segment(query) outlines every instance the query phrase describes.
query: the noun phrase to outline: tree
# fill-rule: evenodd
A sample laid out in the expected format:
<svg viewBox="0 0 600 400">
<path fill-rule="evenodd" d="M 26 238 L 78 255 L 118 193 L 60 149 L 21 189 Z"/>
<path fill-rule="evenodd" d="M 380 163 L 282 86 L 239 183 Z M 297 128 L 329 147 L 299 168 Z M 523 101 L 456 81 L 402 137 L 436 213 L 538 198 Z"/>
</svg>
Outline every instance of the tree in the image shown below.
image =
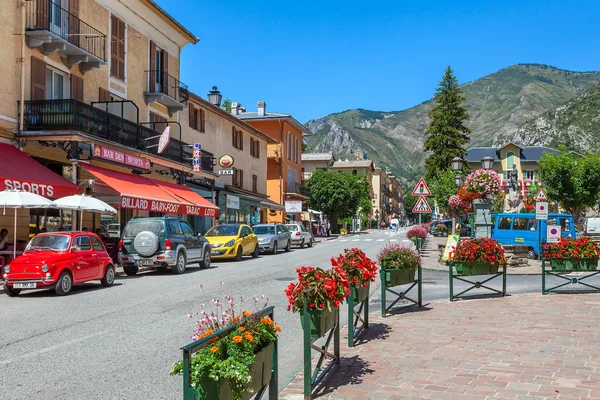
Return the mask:
<svg viewBox="0 0 600 400">
<path fill-rule="evenodd" d="M 438 172 L 430 181 L 429 187 L 433 198 L 436 202 L 441 211 L 445 212 L 449 211 L 448 199 L 453 195 L 455 195 L 458 189 L 455 182 L 455 173 L 451 170 L 440 172 Z"/>
<path fill-rule="evenodd" d="M 586 207 L 592 207 L 597 205 L 600 192 L 600 156 L 589 152 L 580 157 L 574 153 L 568 151 L 563 146 L 559 154 L 551 153 L 545 153 L 540 160 L 540 175 L 546 192 L 549 198 L 559 202 L 560 206 L 573 215 L 576 221 Z"/>
<path fill-rule="evenodd" d="M 412 215 L 414 215 L 412 211 L 415 205 L 418 200 L 418 197 L 413 195 L 411 192 L 407 192 L 404 198 L 404 209 L 407 216 Z"/>
<path fill-rule="evenodd" d="M 324 212 L 331 224 L 331 227 L 334 232 L 338 232 L 338 220 L 341 219 L 355 216 L 363 199 L 369 199 L 370 184 L 365 176 L 356 175 L 352 175 L 340 172 L 328 172 L 316 170 L 306 184 L 309 188 L 310 196 L 309 204 L 311 208 Z"/>
<path fill-rule="evenodd" d="M 371 215 L 372 211 L 372 203 L 371 199 L 367 198 L 364 198 L 360 200 L 359 208 L 362 215 L 366 217 L 367 216 Z"/>
<path fill-rule="evenodd" d="M 231 113 L 232 107 L 232 102 L 229 98 L 225 98 L 222 103 L 222 105 L 221 107 L 228 112 Z"/>
<path fill-rule="evenodd" d="M 449 170 L 451 166 L 451 160 L 456 157 L 464 158 L 466 154 L 465 146 L 468 142 L 471 131 L 464 124 L 469 118 L 466 108 L 462 106 L 465 98 L 452 69 L 448 66 L 434 96 L 435 105 L 428 113 L 430 122 L 425 132 L 426 138 L 423 149 L 432 152 L 425 160 L 426 175 L 428 179 L 433 178 L 437 173 Z"/>
</svg>

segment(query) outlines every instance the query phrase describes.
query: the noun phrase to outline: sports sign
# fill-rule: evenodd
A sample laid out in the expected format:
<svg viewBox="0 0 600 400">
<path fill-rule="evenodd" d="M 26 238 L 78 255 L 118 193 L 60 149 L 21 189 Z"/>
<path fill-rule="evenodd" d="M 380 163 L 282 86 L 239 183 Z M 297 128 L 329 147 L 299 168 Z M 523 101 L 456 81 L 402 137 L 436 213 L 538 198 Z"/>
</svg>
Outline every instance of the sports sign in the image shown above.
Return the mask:
<svg viewBox="0 0 600 400">
<path fill-rule="evenodd" d="M 418 196 L 428 196 L 432 195 L 425 181 L 421 178 L 415 187 L 412 193 L 413 195 Z"/>
<path fill-rule="evenodd" d="M 424 196 L 420 196 L 418 201 L 415 204 L 412 211 L 414 213 L 431 213 L 431 209 Z"/>
<path fill-rule="evenodd" d="M 97 145 L 94 145 L 94 151 L 93 149 L 94 158 L 97 158 L 109 161 L 134 167 L 145 170 L 151 170 L 151 165 L 150 160 L 142 157 L 136 156 L 117 150 Z"/>
<path fill-rule="evenodd" d="M 547 228 L 547 243 L 556 243 L 560 241 L 561 235 L 561 229 L 560 225 L 548 225 Z"/>
<path fill-rule="evenodd" d="M 536 202 L 537 201 L 541 201 L 544 202 L 548 200 L 548 198 L 544 190 L 542 188 L 537 194 L 535 197 Z"/>
<path fill-rule="evenodd" d="M 536 204 L 536 219 L 539 220 L 547 220 L 548 218 L 548 204 L 547 202 L 537 201 Z"/>
</svg>

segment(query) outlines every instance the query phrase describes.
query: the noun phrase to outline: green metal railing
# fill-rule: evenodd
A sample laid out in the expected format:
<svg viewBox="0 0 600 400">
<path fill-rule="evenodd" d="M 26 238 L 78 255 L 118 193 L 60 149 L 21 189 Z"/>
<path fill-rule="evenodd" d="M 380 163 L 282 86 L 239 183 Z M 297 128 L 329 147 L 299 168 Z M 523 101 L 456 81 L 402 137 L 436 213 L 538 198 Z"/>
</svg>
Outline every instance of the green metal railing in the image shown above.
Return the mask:
<svg viewBox="0 0 600 400">
<path fill-rule="evenodd" d="M 370 285 L 366 287 L 367 297 L 355 304 L 355 299 L 358 295 L 360 290 L 354 284 L 351 288 L 351 292 L 348 298 L 348 347 L 354 347 L 357 338 L 363 330 L 368 329 L 369 323 L 368 315 L 369 311 Z M 356 311 L 356 305 L 359 305 L 359 309 Z M 363 323 L 359 326 L 358 326 L 359 322 Z"/>
<path fill-rule="evenodd" d="M 197 389 L 191 386 L 191 372 L 190 368 L 192 355 L 211 344 L 211 339 L 225 335 L 231 331 L 237 329 L 240 324 L 232 324 L 207 337 L 194 342 L 182 347 L 183 353 L 183 396 L 184 400 L 197 400 Z M 255 395 L 254 400 L 261 400 L 266 393 L 268 388 L 269 399 L 274 400 L 278 399 L 278 350 L 277 341 L 274 341 L 273 366 L 271 373 L 271 378 L 268 385 L 262 387 Z M 263 317 L 270 317 L 274 322 L 274 307 L 272 306 L 262 310 L 243 320 L 242 322 L 250 318 Z"/>
<path fill-rule="evenodd" d="M 392 261 L 392 258 L 383 258 L 381 261 L 380 271 L 381 301 L 381 317 L 385 318 L 392 310 L 396 311 L 417 305 L 418 307 L 422 307 L 422 267 L 419 263 L 417 270 L 417 279 L 405 283 L 410 285 L 407 289 L 401 292 L 397 292 L 390 287 L 387 283 L 389 274 L 396 270 L 394 270 L 385 268 L 387 262 Z M 407 295 L 414 287 L 417 287 L 417 298 L 416 300 L 409 297 Z M 394 301 L 387 307 L 387 294 L 388 292 L 394 295 L 395 297 Z M 401 300 L 408 301 L 410 304 L 395 308 L 393 307 Z"/>
<path fill-rule="evenodd" d="M 553 271 L 552 269 L 548 271 L 546 265 L 546 259 L 542 257 L 542 294 L 545 295 L 549 293 L 591 293 L 600 291 L 600 287 L 595 286 L 583 281 L 600 274 L 600 270 L 593 271 L 593 272 L 586 275 L 574 277 L 563 276 L 575 272 L 585 272 L 583 271 Z M 566 281 L 561 284 L 548 288 L 546 280 L 548 276 L 554 276 Z M 588 289 L 581 289 L 559 290 L 559 289 L 569 285 L 582 285 Z"/>
<path fill-rule="evenodd" d="M 464 278 L 463 275 L 454 274 L 453 267 L 455 263 L 451 262 L 449 264 L 449 299 L 451 302 L 457 299 L 462 299 L 478 297 L 479 295 L 463 296 L 468 292 L 474 289 L 482 288 L 491 292 L 506 296 L 506 276 L 507 268 L 506 264 L 502 264 L 502 272 L 493 273 L 492 276 L 482 281 L 476 281 L 474 282 Z M 470 284 L 470 286 L 456 295 L 454 295 L 454 279 Z M 501 276 L 502 278 L 502 289 L 501 291 L 486 285 L 489 281 Z M 474 274 L 469 276 L 475 276 Z"/>
<path fill-rule="evenodd" d="M 340 365 L 340 331 L 339 308 L 336 308 L 334 313 L 335 317 L 335 322 L 332 328 L 325 334 L 326 338 L 324 345 L 318 346 L 313 344 L 323 336 L 313 338 L 311 334 L 311 316 L 308 308 L 306 295 L 310 290 L 304 292 L 303 297 L 303 313 L 301 318 L 303 333 L 304 367 L 304 400 L 312 400 L 312 394 L 314 389 L 323 379 L 329 370 L 335 365 Z M 312 350 L 317 351 L 320 355 L 313 371 L 312 367 Z M 325 367 L 322 366 L 326 358 L 332 359 Z M 333 339 L 333 354 L 329 352 L 329 348 Z"/>
</svg>

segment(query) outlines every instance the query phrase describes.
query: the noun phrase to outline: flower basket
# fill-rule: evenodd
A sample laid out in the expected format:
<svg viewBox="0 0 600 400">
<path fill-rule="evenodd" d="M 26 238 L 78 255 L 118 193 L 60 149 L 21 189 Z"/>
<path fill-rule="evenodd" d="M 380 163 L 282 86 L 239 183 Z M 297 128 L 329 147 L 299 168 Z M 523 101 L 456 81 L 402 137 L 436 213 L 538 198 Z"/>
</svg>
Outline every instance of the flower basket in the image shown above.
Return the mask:
<svg viewBox="0 0 600 400">
<path fill-rule="evenodd" d="M 353 294 L 354 292 L 353 300 L 354 304 L 358 304 L 360 303 L 369 297 L 370 289 L 370 281 L 366 286 L 358 285 L 354 285 L 354 287 Z"/>
<path fill-rule="evenodd" d="M 417 268 L 413 266 L 413 268 L 404 269 L 386 270 L 382 269 L 380 273 L 385 274 L 385 279 L 386 287 L 393 287 L 410 283 L 415 280 L 415 275 Z"/>
<path fill-rule="evenodd" d="M 310 317 L 310 332 L 311 338 L 316 339 L 324 336 L 328 331 L 332 329 L 337 321 L 338 309 L 336 308 L 328 309 L 326 308 L 321 310 L 315 309 L 309 309 L 308 313 Z M 301 320 L 304 316 L 304 313 L 301 309 L 300 314 Z"/>
<path fill-rule="evenodd" d="M 550 258 L 550 264 L 553 271 L 561 272 L 566 271 L 593 271 L 597 270 L 598 262 L 598 258 L 567 258 L 563 259 L 557 258 Z"/>
<path fill-rule="evenodd" d="M 256 354 L 255 361 L 250 374 L 252 379 L 249 386 L 253 391 L 244 393 L 242 397 L 243 400 L 248 400 L 263 387 L 267 385 L 271 379 L 273 364 L 274 344 L 271 343 Z M 234 400 L 234 396 L 231 389 L 229 379 L 220 379 L 218 382 L 208 378 L 201 380 L 196 391 L 198 400 Z"/>
<path fill-rule="evenodd" d="M 494 274 L 499 272 L 500 266 L 499 264 L 493 265 L 491 263 L 473 262 L 457 262 L 455 265 L 457 274 L 461 276 L 477 275 L 481 275 Z"/>
</svg>

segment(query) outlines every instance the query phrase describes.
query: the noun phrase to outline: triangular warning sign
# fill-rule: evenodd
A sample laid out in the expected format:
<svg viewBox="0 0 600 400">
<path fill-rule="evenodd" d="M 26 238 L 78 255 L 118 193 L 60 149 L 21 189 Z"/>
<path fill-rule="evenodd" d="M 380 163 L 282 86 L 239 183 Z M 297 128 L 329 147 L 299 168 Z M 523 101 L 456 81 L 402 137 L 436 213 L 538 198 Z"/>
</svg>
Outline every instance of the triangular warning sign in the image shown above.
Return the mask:
<svg viewBox="0 0 600 400">
<path fill-rule="evenodd" d="M 418 200 L 413 208 L 413 213 L 431 213 L 431 209 L 424 196 L 420 196 Z"/>
<path fill-rule="evenodd" d="M 424 179 L 421 178 L 415 187 L 412 193 L 413 195 L 418 196 L 429 196 L 432 194 L 431 193 L 427 185 L 424 180 Z"/>
<path fill-rule="evenodd" d="M 535 200 L 538 201 L 547 201 L 548 199 L 548 198 L 544 190 L 542 188 L 537 194 L 535 197 Z"/>
</svg>

